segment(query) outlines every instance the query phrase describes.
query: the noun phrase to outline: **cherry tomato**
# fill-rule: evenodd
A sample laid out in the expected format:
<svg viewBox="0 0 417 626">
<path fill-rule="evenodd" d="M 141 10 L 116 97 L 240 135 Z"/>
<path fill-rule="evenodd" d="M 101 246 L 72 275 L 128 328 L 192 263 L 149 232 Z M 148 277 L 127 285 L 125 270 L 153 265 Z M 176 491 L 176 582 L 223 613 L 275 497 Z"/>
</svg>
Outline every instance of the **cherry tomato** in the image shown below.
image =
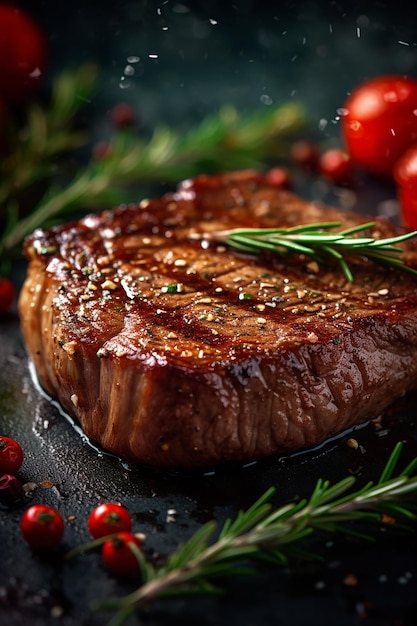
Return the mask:
<svg viewBox="0 0 417 626">
<path fill-rule="evenodd" d="M 291 189 L 292 185 L 292 178 L 290 173 L 288 169 L 284 167 L 274 167 L 269 170 L 266 174 L 266 182 L 280 189 Z"/>
<path fill-rule="evenodd" d="M 319 157 L 319 151 L 316 145 L 309 141 L 303 140 L 299 140 L 292 145 L 290 151 L 290 158 L 295 164 L 305 169 L 313 171 L 317 168 Z"/>
<path fill-rule="evenodd" d="M 14 286 L 12 282 L 7 278 L 0 278 L 0 313 L 5 313 L 9 311 L 15 299 L 16 294 Z"/>
<path fill-rule="evenodd" d="M 126 508 L 117 503 L 103 503 L 95 508 L 91 513 L 88 519 L 88 527 L 91 534 L 94 538 L 98 538 L 121 531 L 130 532 L 132 527 L 132 520 L 130 514 Z"/>
<path fill-rule="evenodd" d="M 409 77 L 392 75 L 374 78 L 358 86 L 347 99 L 343 108 L 344 112 L 341 118 L 341 125 L 347 148 L 353 163 L 373 173 L 387 177 L 391 177 L 394 164 L 405 150 L 417 140 L 417 80 Z"/>
<path fill-rule="evenodd" d="M 13 439 L 8 437 L 0 436 L 0 474 L 12 474 L 18 471 L 22 465 L 24 456 L 23 451 L 19 443 Z"/>
<path fill-rule="evenodd" d="M 120 102 L 111 109 L 110 114 L 112 123 L 115 128 L 120 129 L 133 128 L 137 126 L 137 119 L 135 111 L 132 106 L 124 102 Z"/>
<path fill-rule="evenodd" d="M 109 571 L 116 575 L 127 576 L 137 573 L 139 570 L 139 564 L 137 559 L 129 544 L 133 544 L 140 549 L 142 544 L 134 534 L 127 532 L 120 532 L 114 537 L 105 542 L 102 547 L 102 559 Z"/>
<path fill-rule="evenodd" d="M 396 164 L 394 168 L 394 179 L 397 184 L 397 192 L 402 218 L 404 225 L 413 230 L 417 230 L 417 143 L 405 151 Z"/>
<path fill-rule="evenodd" d="M 349 182 L 351 171 L 351 165 L 349 157 L 344 151 L 337 148 L 327 150 L 320 156 L 318 169 L 321 174 L 329 180 L 336 184 L 345 184 Z"/>
<path fill-rule="evenodd" d="M 5 4 L 0 6 L 0 94 L 8 102 L 22 102 L 32 95 L 38 86 L 46 65 L 47 49 L 45 38 L 32 18 L 21 9 L 13 5 Z"/>
<path fill-rule="evenodd" d="M 37 549 L 55 547 L 60 541 L 64 532 L 64 523 L 63 519 L 57 510 L 49 506 L 40 504 L 36 504 L 27 509 L 21 517 L 20 527 L 22 536 L 32 548 Z"/>
<path fill-rule="evenodd" d="M 106 140 L 102 140 L 95 143 L 92 148 L 92 155 L 95 161 L 102 161 L 112 156 L 113 151 L 110 143 Z"/>
</svg>

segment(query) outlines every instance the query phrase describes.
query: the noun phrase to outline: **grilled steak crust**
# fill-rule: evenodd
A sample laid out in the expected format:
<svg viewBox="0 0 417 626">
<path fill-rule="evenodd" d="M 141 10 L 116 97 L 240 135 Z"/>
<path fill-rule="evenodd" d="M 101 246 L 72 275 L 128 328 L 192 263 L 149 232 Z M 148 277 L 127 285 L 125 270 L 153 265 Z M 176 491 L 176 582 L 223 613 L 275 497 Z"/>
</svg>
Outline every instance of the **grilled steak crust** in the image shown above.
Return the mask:
<svg viewBox="0 0 417 626">
<path fill-rule="evenodd" d="M 406 273 L 382 268 L 363 258 L 351 261 L 355 281 L 349 284 L 337 266 L 320 267 L 301 255 L 282 257 L 244 255 L 197 237 L 221 228 L 283 226 L 341 219 L 345 228 L 369 219 L 305 201 L 272 185 L 267 174 L 244 172 L 198 177 L 180 184 L 176 192 L 159 198 L 88 216 L 73 223 L 45 231 L 38 230 L 24 243 L 29 266 L 19 305 L 23 335 L 41 384 L 80 424 L 86 435 L 106 449 L 133 463 L 178 467 L 208 466 L 231 461 L 245 461 L 311 447 L 353 425 L 375 418 L 396 398 L 417 386 L 417 280 Z M 372 235 L 380 238 L 394 234 L 394 226 L 379 219 Z M 417 252 L 414 240 L 403 244 L 406 262 L 417 267 Z"/>
</svg>

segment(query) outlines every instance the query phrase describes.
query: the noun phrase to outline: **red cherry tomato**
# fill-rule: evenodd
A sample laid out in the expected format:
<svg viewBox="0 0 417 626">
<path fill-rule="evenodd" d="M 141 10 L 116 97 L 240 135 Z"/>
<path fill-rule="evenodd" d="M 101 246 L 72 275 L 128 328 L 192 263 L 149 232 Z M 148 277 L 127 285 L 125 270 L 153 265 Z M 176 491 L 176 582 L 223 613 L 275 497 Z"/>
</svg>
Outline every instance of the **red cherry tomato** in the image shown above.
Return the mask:
<svg viewBox="0 0 417 626">
<path fill-rule="evenodd" d="M 15 6 L 5 4 L 0 6 L 0 95 L 8 102 L 21 102 L 31 96 L 37 88 L 46 66 L 47 48 L 45 38 L 32 18 L 21 9 Z"/>
<path fill-rule="evenodd" d="M 88 521 L 88 527 L 91 534 L 94 538 L 100 538 L 121 531 L 130 532 L 132 527 L 132 520 L 130 514 L 126 508 L 117 503 L 103 503 L 94 509 L 89 516 Z"/>
<path fill-rule="evenodd" d="M 408 146 L 417 141 L 417 79 L 394 75 L 374 78 L 358 86 L 347 99 L 344 105 L 344 113 L 341 119 L 342 132 L 344 136 L 349 154 L 353 163 L 373 173 L 387 177 L 392 177 L 392 171 L 395 163 Z"/>
<path fill-rule="evenodd" d="M 403 224 L 412 230 L 417 230 L 417 144 L 415 144 L 407 149 L 397 162 L 394 168 L 394 179 L 397 184 L 397 192 Z"/>
<path fill-rule="evenodd" d="M 0 314 L 5 313 L 9 311 L 15 299 L 15 289 L 13 283 L 7 278 L 0 278 Z"/>
<path fill-rule="evenodd" d="M 64 522 L 59 512 L 52 507 L 46 505 L 36 504 L 27 509 L 21 517 L 20 527 L 22 536 L 32 548 L 36 549 L 49 548 L 56 546 L 60 541 L 64 532 Z"/>
<path fill-rule="evenodd" d="M 290 151 L 290 158 L 295 164 L 305 169 L 313 171 L 317 168 L 319 157 L 319 152 L 317 146 L 312 142 L 303 140 L 299 140 L 292 145 Z"/>
<path fill-rule="evenodd" d="M 288 169 L 284 167 L 274 167 L 269 170 L 266 174 L 266 182 L 280 189 L 288 190 L 292 188 L 292 178 L 290 173 Z"/>
<path fill-rule="evenodd" d="M 337 148 L 326 150 L 320 157 L 318 170 L 321 174 L 329 180 L 336 184 L 345 184 L 349 182 L 351 171 L 351 165 L 349 157 L 344 151 Z"/>
<path fill-rule="evenodd" d="M 120 102 L 111 109 L 110 114 L 112 123 L 115 128 L 118 129 L 134 128 L 137 124 L 137 119 L 135 111 L 132 106 L 124 102 Z"/>
<path fill-rule="evenodd" d="M 0 439 L 0 474 L 13 474 L 19 470 L 23 462 L 24 455 L 20 444 L 12 438 L 1 436 Z"/>
<path fill-rule="evenodd" d="M 114 537 L 105 542 L 102 547 L 102 558 L 108 570 L 114 574 L 121 576 L 128 576 L 139 572 L 139 564 L 136 556 L 129 544 L 134 544 L 137 548 L 141 549 L 141 543 L 137 537 L 133 534 L 128 532 L 120 532 Z"/>
</svg>

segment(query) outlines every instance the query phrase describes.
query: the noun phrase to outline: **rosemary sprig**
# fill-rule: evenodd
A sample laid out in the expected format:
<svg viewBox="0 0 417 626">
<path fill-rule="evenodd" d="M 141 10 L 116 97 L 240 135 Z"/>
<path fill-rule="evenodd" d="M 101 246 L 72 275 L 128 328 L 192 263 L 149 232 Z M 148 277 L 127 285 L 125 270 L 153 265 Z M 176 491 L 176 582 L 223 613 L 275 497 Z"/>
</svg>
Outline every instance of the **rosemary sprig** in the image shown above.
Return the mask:
<svg viewBox="0 0 417 626">
<path fill-rule="evenodd" d="M 309 498 L 275 508 L 270 504 L 275 489 L 269 488 L 247 511 L 240 511 L 235 519 L 226 521 L 213 542 L 212 538 L 217 527 L 214 521 L 206 523 L 186 542 L 170 555 L 163 566 L 156 567 L 147 560 L 141 551 L 134 550 L 140 564 L 141 585 L 133 592 L 121 598 L 102 600 L 93 604 L 96 610 L 116 610 L 115 618 L 110 622 L 111 626 L 121 626 L 133 611 L 147 607 L 155 601 L 167 598 L 199 594 L 217 594 L 222 592 L 221 581 L 227 578 L 253 574 L 257 563 L 265 560 L 280 566 L 288 564 L 289 558 L 304 540 L 316 531 L 327 533 L 343 533 L 367 540 L 375 540 L 375 531 L 397 527 L 411 529 L 403 523 L 415 524 L 417 517 L 417 503 L 407 498 L 417 493 L 417 458 L 395 476 L 396 469 L 403 444 L 397 443 L 377 483 L 370 482 L 355 491 L 355 477 L 350 476 L 333 485 L 328 480 L 319 480 Z M 82 551 L 76 548 L 72 556 Z M 363 532 L 364 527 L 372 532 Z"/>
<path fill-rule="evenodd" d="M 406 265 L 402 257 L 403 249 L 396 245 L 406 240 L 417 236 L 417 231 L 406 233 L 398 236 L 382 239 L 376 239 L 370 236 L 351 236 L 369 230 L 376 226 L 376 222 L 370 222 L 337 232 L 328 231 L 341 226 L 341 222 L 322 222 L 286 228 L 247 228 L 216 231 L 204 234 L 204 238 L 218 242 L 222 242 L 231 247 L 249 253 L 274 253 L 283 256 L 291 252 L 305 255 L 315 260 L 319 263 L 323 263 L 330 258 L 336 259 L 347 281 L 353 282 L 353 274 L 345 257 L 358 256 L 364 257 L 378 264 L 398 269 L 417 276 L 417 269 Z"/>
</svg>

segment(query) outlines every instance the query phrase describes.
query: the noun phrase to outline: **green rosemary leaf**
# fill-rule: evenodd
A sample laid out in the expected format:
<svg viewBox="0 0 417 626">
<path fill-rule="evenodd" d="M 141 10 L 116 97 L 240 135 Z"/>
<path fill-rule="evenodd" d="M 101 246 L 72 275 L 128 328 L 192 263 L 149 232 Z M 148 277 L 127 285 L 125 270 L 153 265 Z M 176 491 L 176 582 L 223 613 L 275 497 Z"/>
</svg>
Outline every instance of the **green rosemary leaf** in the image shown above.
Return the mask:
<svg viewBox="0 0 417 626">
<path fill-rule="evenodd" d="M 247 556 L 251 557 L 258 551 L 254 548 L 250 551 L 243 552 L 237 551 L 230 555 L 230 561 L 234 560 L 237 564 L 231 563 L 226 559 L 221 562 L 212 564 L 205 565 L 204 570 L 204 578 L 196 580 L 196 584 L 200 584 L 203 589 L 210 581 L 221 578 L 224 579 L 237 576 L 252 575 L 257 572 L 254 567 L 250 567 L 239 564 L 240 559 L 244 561 Z"/>
<path fill-rule="evenodd" d="M 216 527 L 216 522 L 209 522 L 202 526 L 188 542 L 183 545 L 181 549 L 177 553 L 173 553 L 168 559 L 166 567 L 167 571 L 172 569 L 181 567 L 189 561 L 197 556 L 206 548 L 208 539 L 213 533 Z"/>
<path fill-rule="evenodd" d="M 271 565 L 282 567 L 286 566 L 288 563 L 288 557 L 280 550 L 271 550 L 267 552 L 265 551 L 259 551 L 256 557 L 257 561 Z M 310 558 L 310 555 L 307 557 L 307 553 L 303 553 L 303 557 L 309 558 Z"/>
<path fill-rule="evenodd" d="M 274 247 L 276 252 L 277 247 L 291 251 L 309 256 L 314 256 L 315 252 L 313 248 L 305 245 L 294 239 L 270 236 L 269 240 Z M 264 241 L 263 245 L 267 244 L 267 242 L 263 240 L 259 241 Z"/>
<path fill-rule="evenodd" d="M 303 508 L 314 506 L 321 499 L 326 490 L 330 484 L 328 480 L 324 480 L 319 478 L 316 483 L 314 488 L 308 500 L 306 500 L 306 507 Z"/>
<path fill-rule="evenodd" d="M 248 237 L 237 234 L 233 236 L 233 237 L 229 243 L 236 247 L 238 246 L 242 249 L 252 251 L 257 248 L 262 251 L 266 251 L 279 252 L 276 248 L 276 244 L 257 240 L 253 238 L 249 239 Z"/>
<path fill-rule="evenodd" d="M 258 523 L 258 527 L 262 528 L 267 525 L 275 523 L 280 522 L 284 524 L 288 518 L 295 517 L 297 513 L 305 508 L 307 504 L 307 499 L 303 499 L 296 503 L 291 503 L 287 505 L 282 506 L 270 513 L 266 519 Z"/>
<path fill-rule="evenodd" d="M 406 477 L 399 476 L 399 477 L 388 480 L 384 482 L 378 482 L 376 486 L 371 487 L 365 492 L 364 492 L 355 498 L 356 502 L 366 504 L 367 501 L 372 501 L 376 499 L 379 499 L 389 493 L 401 493 L 404 488 L 407 490 L 412 484 L 413 480 L 407 481 Z"/>
<path fill-rule="evenodd" d="M 317 232 L 310 232 L 306 234 L 301 233 L 293 235 L 289 233 L 288 238 L 291 241 L 295 241 L 308 243 L 312 246 L 317 245 L 324 245 L 334 243 L 342 242 L 344 238 L 340 235 L 335 233 Z"/>
<path fill-rule="evenodd" d="M 406 476 L 410 477 L 417 472 L 417 458 L 414 458 L 403 470 L 400 475 L 402 476 Z"/>
<path fill-rule="evenodd" d="M 362 224 L 356 225 L 350 228 L 345 229 L 341 231 L 340 230 L 340 234 L 344 236 L 344 237 L 361 232 L 372 229 L 376 226 L 376 222 L 373 221 Z M 341 226 L 341 223 L 339 223 L 339 226 Z"/>
<path fill-rule="evenodd" d="M 395 237 L 378 240 L 377 238 L 371 245 L 374 247 L 379 247 L 383 246 L 384 248 L 392 244 L 399 243 L 406 240 L 416 237 L 416 232 L 409 232 Z"/>
<path fill-rule="evenodd" d="M 154 579 L 156 575 L 156 571 L 152 564 L 147 561 L 142 551 L 134 542 L 129 544 L 131 549 L 135 556 L 139 564 L 141 578 L 144 583 L 148 582 Z"/>
<path fill-rule="evenodd" d="M 291 227 L 279 229 L 282 233 L 294 234 L 295 233 L 302 233 L 311 231 L 326 230 L 333 228 L 338 228 L 343 224 L 340 222 L 334 221 L 332 222 L 322 222 L 314 223 L 299 225 Z M 272 232 L 275 229 L 267 229 Z"/>
<path fill-rule="evenodd" d="M 335 525 L 332 532 L 334 534 L 338 534 L 342 533 L 347 537 L 363 542 L 368 543 L 375 543 L 376 541 L 375 536 L 368 533 L 359 531 L 352 528 L 347 525 L 343 525 L 343 529 L 341 526 Z"/>
<path fill-rule="evenodd" d="M 381 484 L 391 479 L 397 466 L 399 457 L 400 457 L 402 449 L 402 445 L 399 441 L 394 448 L 383 470 L 379 479 L 378 484 Z"/>
<path fill-rule="evenodd" d="M 218 596 L 224 595 L 224 589 L 221 587 L 204 580 L 205 581 L 198 581 L 192 584 L 182 586 L 181 589 L 173 588 L 167 588 L 162 592 L 160 597 L 161 599 L 180 598 L 186 598 L 199 597 L 203 595 Z M 237 570 L 236 573 L 238 575 Z"/>
<path fill-rule="evenodd" d="M 336 245 L 341 247 L 358 248 L 374 244 L 375 240 L 371 237 L 367 238 L 364 237 L 360 238 L 358 237 L 354 239 L 344 239 L 340 237 L 339 238 L 336 243 Z M 393 251 L 403 252 L 400 248 L 391 248 L 392 252 Z"/>
<path fill-rule="evenodd" d="M 397 518 L 414 521 L 417 520 L 417 515 L 410 502 L 407 507 L 402 506 L 396 502 L 385 501 L 379 506 L 383 514 L 392 516 L 393 518 Z"/>
<path fill-rule="evenodd" d="M 339 496 L 343 494 L 354 485 L 355 481 L 354 476 L 348 476 L 331 487 L 329 481 L 323 481 L 321 489 L 317 495 L 314 500 L 310 499 L 309 504 L 319 504 L 321 508 L 327 503 L 336 500 Z"/>
</svg>

